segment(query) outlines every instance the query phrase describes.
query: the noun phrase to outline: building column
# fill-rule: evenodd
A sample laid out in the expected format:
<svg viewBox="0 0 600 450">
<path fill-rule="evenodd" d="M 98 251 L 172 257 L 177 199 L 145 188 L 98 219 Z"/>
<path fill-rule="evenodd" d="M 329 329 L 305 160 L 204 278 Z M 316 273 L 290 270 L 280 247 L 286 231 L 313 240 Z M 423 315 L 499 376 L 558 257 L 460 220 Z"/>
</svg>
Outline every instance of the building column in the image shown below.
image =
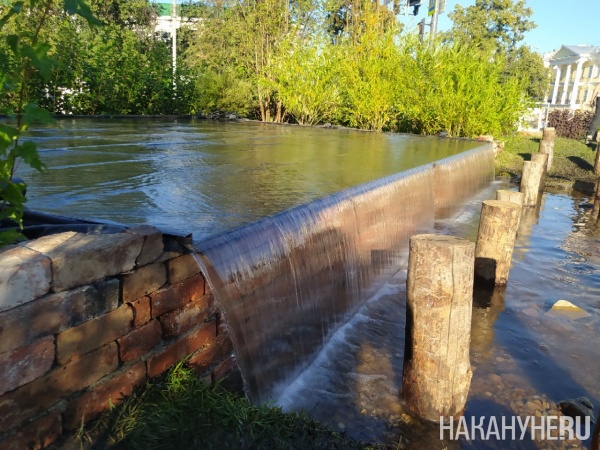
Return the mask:
<svg viewBox="0 0 600 450">
<path fill-rule="evenodd" d="M 571 64 L 568 64 L 564 82 L 563 86 L 563 90 L 561 100 L 561 104 L 566 104 L 567 100 L 567 94 L 570 81 L 571 73 Z"/>
<path fill-rule="evenodd" d="M 556 71 L 554 86 L 551 100 L 551 104 L 556 104 L 561 75 L 561 67 L 562 66 L 558 65 L 553 67 Z"/>
<path fill-rule="evenodd" d="M 573 85 L 571 100 L 570 104 L 572 109 L 578 102 L 578 98 L 579 86 L 583 70 L 582 71 L 582 67 L 586 59 L 582 58 L 577 61 L 577 66 L 576 70 L 575 79 Z"/>
</svg>

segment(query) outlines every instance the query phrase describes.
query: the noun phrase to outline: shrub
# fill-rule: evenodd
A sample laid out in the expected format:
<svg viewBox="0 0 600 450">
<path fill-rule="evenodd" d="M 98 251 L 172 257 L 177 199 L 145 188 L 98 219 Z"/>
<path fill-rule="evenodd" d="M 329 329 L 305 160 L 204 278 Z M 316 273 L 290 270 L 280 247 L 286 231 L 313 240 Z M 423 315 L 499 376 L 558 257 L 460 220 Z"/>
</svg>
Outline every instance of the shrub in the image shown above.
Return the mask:
<svg viewBox="0 0 600 450">
<path fill-rule="evenodd" d="M 548 120 L 548 126 L 556 128 L 556 134 L 559 136 L 571 139 L 583 139 L 590 125 L 593 118 L 593 113 L 586 111 L 574 111 L 566 109 L 564 110 L 554 110 L 549 113 Z"/>
</svg>

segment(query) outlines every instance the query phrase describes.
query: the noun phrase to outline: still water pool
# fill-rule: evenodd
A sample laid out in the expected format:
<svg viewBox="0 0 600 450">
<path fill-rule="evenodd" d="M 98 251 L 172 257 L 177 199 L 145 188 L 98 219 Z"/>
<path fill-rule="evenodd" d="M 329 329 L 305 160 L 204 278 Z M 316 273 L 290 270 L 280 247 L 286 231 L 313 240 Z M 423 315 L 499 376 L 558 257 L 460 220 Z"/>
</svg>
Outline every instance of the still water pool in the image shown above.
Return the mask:
<svg viewBox="0 0 600 450">
<path fill-rule="evenodd" d="M 58 122 L 60 126 L 34 130 L 31 138 L 37 142 L 48 171 L 40 174 L 24 168 L 17 173 L 28 182 L 29 208 L 80 218 L 96 218 L 127 224 L 147 223 L 161 229 L 194 234 L 194 239 L 199 240 L 231 228 L 344 189 L 421 165 L 476 147 L 478 142 L 369 132 L 270 125 L 255 123 L 227 123 L 185 120 L 180 122 L 144 119 L 132 120 L 63 119 Z"/>
</svg>

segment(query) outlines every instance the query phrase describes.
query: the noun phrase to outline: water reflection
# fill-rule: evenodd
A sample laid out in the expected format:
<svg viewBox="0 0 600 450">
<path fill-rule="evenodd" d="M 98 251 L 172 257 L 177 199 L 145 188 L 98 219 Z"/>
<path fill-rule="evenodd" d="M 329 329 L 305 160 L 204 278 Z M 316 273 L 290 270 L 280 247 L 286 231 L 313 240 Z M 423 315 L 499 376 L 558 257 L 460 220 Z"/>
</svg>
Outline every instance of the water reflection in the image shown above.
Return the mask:
<svg viewBox="0 0 600 450">
<path fill-rule="evenodd" d="M 22 166 L 20 174 L 28 183 L 30 208 L 71 216 L 106 219 L 128 224 L 148 223 L 163 229 L 195 234 L 197 240 L 329 194 L 448 156 L 476 146 L 474 142 L 347 130 L 334 130 L 249 123 L 223 123 L 186 121 L 65 119 L 58 122 L 61 128 L 36 129 L 31 138 L 38 141 L 43 159 L 50 169 L 41 175 Z"/>
</svg>

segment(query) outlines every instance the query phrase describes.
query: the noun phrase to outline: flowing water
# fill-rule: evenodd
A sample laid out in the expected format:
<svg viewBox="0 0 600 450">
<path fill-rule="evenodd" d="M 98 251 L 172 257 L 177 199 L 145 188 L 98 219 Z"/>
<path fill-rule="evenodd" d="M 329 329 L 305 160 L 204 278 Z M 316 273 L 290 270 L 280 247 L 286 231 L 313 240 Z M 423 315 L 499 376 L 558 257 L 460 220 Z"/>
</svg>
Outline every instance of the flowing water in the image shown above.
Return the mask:
<svg viewBox="0 0 600 450">
<path fill-rule="evenodd" d="M 29 183 L 30 207 L 71 216 L 106 219 L 124 223 L 149 223 L 166 230 L 193 231 L 202 254 L 200 261 L 224 306 L 250 397 L 257 401 L 274 400 L 287 410 L 306 409 L 312 416 L 359 439 L 397 443 L 407 448 L 582 448 L 579 442 L 495 442 L 439 440 L 439 427 L 420 423 L 404 414 L 398 395 L 401 385 L 405 314 L 405 244 L 410 233 L 429 230 L 475 239 L 481 199 L 493 197 L 498 182 L 481 191 L 491 175 L 489 149 L 464 152 L 478 143 L 362 132 L 244 124 L 143 121 L 74 121 L 63 121 L 63 130 L 37 130 L 36 135 L 50 169 L 45 175 L 22 172 Z M 585 222 L 584 197 L 545 194 L 540 210 L 530 210 L 522 217 L 508 287 L 491 292 L 475 292 L 471 352 L 474 374 L 465 416 L 557 414 L 556 401 L 586 395 L 597 407 L 600 397 L 597 375 L 600 370 L 600 231 Z M 590 316 L 576 320 L 546 314 L 557 299 L 567 299 L 584 308 Z"/>
</svg>

